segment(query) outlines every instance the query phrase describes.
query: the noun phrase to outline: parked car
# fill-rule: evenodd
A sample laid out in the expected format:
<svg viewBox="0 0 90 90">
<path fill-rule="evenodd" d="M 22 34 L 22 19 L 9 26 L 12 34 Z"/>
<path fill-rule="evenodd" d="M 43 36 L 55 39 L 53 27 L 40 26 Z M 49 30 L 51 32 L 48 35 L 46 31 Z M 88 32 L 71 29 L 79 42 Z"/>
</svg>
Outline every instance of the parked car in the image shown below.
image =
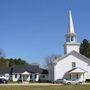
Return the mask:
<svg viewBox="0 0 90 90">
<path fill-rule="evenodd" d="M 54 83 L 61 83 L 63 84 L 67 81 L 65 79 L 58 79 L 53 82 Z"/>
<path fill-rule="evenodd" d="M 58 80 L 54 81 L 54 83 L 60 83 L 68 85 L 71 84 L 82 84 L 84 82 L 81 80 L 72 80 L 60 79 L 56 79 Z"/>
<path fill-rule="evenodd" d="M 66 84 L 82 84 L 84 82 L 81 80 L 66 80 Z"/>
<path fill-rule="evenodd" d="M 7 82 L 9 81 L 4 78 L 0 78 L 0 84 L 3 83 L 9 83 Z"/>
</svg>

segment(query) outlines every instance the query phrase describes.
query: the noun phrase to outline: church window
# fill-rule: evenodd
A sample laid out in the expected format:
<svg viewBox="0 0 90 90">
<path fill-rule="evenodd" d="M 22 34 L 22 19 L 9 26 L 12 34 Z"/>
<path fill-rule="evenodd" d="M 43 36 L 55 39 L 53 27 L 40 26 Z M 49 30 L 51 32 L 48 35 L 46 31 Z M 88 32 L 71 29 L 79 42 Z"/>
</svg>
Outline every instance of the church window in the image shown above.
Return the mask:
<svg viewBox="0 0 90 90">
<path fill-rule="evenodd" d="M 73 41 L 73 36 L 71 36 L 71 41 Z"/>
<path fill-rule="evenodd" d="M 74 62 L 72 62 L 72 66 L 73 68 L 76 67 L 76 63 Z"/>
</svg>

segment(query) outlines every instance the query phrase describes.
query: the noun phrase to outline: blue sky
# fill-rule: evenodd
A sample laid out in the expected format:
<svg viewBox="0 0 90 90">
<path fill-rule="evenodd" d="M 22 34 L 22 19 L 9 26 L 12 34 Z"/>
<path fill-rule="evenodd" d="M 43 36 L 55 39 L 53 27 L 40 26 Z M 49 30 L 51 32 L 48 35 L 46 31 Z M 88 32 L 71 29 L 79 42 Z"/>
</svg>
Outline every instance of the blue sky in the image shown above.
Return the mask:
<svg viewBox="0 0 90 90">
<path fill-rule="evenodd" d="M 80 42 L 85 38 L 89 40 L 90 40 L 90 0 L 0 0 L 0 49 L 1 47 L 4 51 L 6 55 L 6 58 L 19 58 L 19 57 L 25 60 L 30 63 L 35 62 L 42 64 L 44 63 L 44 58 L 47 56 L 54 54 L 59 54 L 63 55 L 63 45 L 65 41 L 65 35 L 67 31 L 68 23 L 68 12 L 69 8 L 71 8 L 74 22 L 75 31 L 78 35 L 78 41 Z"/>
</svg>

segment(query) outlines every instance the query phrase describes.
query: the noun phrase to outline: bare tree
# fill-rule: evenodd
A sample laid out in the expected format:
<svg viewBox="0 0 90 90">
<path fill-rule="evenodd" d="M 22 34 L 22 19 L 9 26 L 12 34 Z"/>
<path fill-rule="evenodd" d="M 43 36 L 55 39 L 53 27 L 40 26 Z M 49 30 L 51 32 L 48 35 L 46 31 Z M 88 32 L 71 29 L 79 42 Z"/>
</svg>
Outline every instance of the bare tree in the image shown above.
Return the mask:
<svg viewBox="0 0 90 90">
<path fill-rule="evenodd" d="M 61 57 L 61 55 L 57 55 L 53 54 L 53 55 L 45 57 L 45 60 L 46 68 L 49 64 L 50 63 L 60 57 Z"/>
</svg>

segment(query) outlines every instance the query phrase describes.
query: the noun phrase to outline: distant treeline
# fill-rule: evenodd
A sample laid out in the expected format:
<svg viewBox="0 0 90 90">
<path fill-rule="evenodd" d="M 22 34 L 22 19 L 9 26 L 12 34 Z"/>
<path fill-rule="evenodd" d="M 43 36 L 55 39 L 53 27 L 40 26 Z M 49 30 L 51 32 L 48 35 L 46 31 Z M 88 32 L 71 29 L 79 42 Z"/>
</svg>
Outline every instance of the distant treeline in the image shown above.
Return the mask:
<svg viewBox="0 0 90 90">
<path fill-rule="evenodd" d="M 8 59 L 4 58 L 0 58 L 0 67 L 10 67 L 16 65 L 28 65 L 28 63 L 24 60 L 20 59 L 22 58 L 14 59 L 12 58 Z"/>
</svg>

